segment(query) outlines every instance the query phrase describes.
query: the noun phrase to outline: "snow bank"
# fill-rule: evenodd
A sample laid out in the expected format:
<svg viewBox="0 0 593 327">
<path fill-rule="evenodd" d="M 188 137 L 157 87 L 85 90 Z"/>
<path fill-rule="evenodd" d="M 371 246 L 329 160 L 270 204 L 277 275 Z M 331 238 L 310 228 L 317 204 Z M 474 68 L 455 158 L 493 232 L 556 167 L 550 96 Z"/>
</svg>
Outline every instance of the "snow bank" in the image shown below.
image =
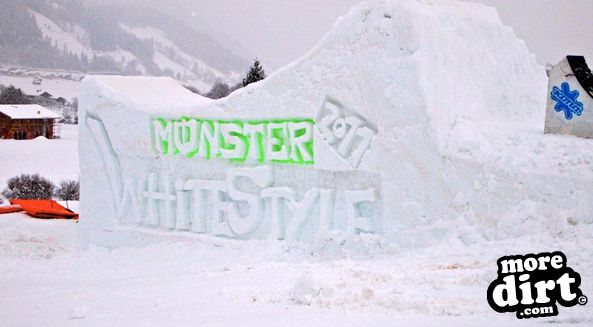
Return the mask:
<svg viewBox="0 0 593 327">
<path fill-rule="evenodd" d="M 510 29 L 502 25 L 495 11 L 480 5 L 445 1 L 389 1 L 360 4 L 339 20 L 318 46 L 300 59 L 261 82 L 246 87 L 221 100 L 213 101 L 195 95 L 165 78 L 91 76 L 84 79 L 80 103 L 81 221 L 92 239 L 129 242 L 129 229 L 155 228 L 178 233 L 204 233 L 233 238 L 270 238 L 311 241 L 333 231 L 352 235 L 372 233 L 403 246 L 427 246 L 453 234 L 466 244 L 534 232 L 569 234 L 575 225 L 592 223 L 593 193 L 585 191 L 593 185 L 593 143 L 570 137 L 543 135 L 546 83 L 545 71 Z M 101 233 L 118 229 L 120 233 Z"/>
<path fill-rule="evenodd" d="M 34 260 L 51 258 L 57 255 L 74 252 L 78 249 L 79 242 L 76 231 L 76 225 L 75 221 L 58 220 L 38 219 L 32 218 L 22 211 L 17 213 L 3 214 L 0 221 L 0 261 L 8 259 L 12 262 L 17 262 L 20 260 Z"/>
<path fill-rule="evenodd" d="M 43 137 L 39 137 L 32 140 L 8 140 L 0 139 L 0 191 L 4 189 L 9 178 L 23 174 L 39 174 L 44 177 L 49 179 L 57 185 L 62 181 L 67 180 L 79 180 L 79 163 L 77 147 L 77 125 L 62 124 L 61 129 L 61 139 L 47 139 Z"/>
</svg>

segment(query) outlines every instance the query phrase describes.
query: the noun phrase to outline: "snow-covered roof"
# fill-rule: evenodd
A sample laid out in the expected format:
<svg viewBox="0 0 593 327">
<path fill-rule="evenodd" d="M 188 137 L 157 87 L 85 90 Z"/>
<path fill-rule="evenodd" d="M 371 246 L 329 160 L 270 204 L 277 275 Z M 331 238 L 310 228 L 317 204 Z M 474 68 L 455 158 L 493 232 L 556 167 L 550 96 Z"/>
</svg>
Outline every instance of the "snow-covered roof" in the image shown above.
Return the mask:
<svg viewBox="0 0 593 327">
<path fill-rule="evenodd" d="M 119 99 L 126 98 L 138 103 L 163 106 L 168 105 L 174 106 L 183 103 L 198 105 L 210 104 L 214 100 L 195 94 L 183 87 L 173 79 L 168 77 L 129 76 L 95 75 L 85 77 L 88 80 L 95 80 L 103 87 L 111 91 L 111 97 Z"/>
<path fill-rule="evenodd" d="M 62 116 L 39 105 L 0 105 L 0 113 L 2 113 L 13 119 L 55 119 L 62 118 Z"/>
</svg>

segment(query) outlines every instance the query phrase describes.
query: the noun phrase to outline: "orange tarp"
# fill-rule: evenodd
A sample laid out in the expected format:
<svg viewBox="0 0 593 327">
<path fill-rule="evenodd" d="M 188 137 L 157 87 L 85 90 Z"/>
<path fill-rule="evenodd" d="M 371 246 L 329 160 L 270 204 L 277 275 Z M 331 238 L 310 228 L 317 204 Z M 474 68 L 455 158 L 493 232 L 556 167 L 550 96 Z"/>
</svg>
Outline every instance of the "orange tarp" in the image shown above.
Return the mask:
<svg viewBox="0 0 593 327">
<path fill-rule="evenodd" d="M 65 208 L 56 202 L 52 200 L 23 200 L 13 199 L 10 200 L 11 204 L 16 205 L 20 205 L 25 212 L 29 215 L 33 217 L 39 218 L 54 219 L 78 219 L 78 214 L 77 214 L 70 210 Z"/>
<path fill-rule="evenodd" d="M 4 214 L 16 212 L 21 211 L 23 210 L 22 206 L 21 206 L 17 204 L 14 205 L 0 206 L 0 214 Z"/>
</svg>

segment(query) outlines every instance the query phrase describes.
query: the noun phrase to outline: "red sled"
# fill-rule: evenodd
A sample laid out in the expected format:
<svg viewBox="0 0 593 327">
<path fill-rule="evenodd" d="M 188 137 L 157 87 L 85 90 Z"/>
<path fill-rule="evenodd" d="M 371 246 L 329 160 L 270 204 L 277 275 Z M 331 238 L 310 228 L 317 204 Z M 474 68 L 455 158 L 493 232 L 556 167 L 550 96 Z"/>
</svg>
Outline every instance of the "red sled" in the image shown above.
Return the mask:
<svg viewBox="0 0 593 327">
<path fill-rule="evenodd" d="M 13 199 L 10 200 L 11 204 L 16 205 L 20 205 L 25 212 L 29 215 L 36 218 L 53 219 L 78 219 L 79 215 L 71 210 L 65 208 L 56 202 L 52 200 L 25 200 Z"/>
</svg>

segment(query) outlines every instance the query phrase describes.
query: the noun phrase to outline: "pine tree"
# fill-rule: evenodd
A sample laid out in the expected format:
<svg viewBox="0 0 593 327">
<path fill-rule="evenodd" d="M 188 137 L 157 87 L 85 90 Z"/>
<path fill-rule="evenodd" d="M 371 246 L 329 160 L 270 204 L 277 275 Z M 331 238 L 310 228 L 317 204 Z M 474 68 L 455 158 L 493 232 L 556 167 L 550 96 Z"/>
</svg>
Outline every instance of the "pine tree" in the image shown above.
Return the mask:
<svg viewBox="0 0 593 327">
<path fill-rule="evenodd" d="M 257 82 L 264 79 L 266 77 L 265 72 L 258 59 L 255 59 L 254 62 L 246 76 L 243 80 L 243 87 L 244 87 L 252 83 Z"/>
<path fill-rule="evenodd" d="M 218 99 L 223 98 L 230 94 L 231 92 L 229 86 L 225 83 L 219 80 L 217 80 L 214 84 L 210 91 L 206 94 L 206 97 L 214 99 Z"/>
</svg>

